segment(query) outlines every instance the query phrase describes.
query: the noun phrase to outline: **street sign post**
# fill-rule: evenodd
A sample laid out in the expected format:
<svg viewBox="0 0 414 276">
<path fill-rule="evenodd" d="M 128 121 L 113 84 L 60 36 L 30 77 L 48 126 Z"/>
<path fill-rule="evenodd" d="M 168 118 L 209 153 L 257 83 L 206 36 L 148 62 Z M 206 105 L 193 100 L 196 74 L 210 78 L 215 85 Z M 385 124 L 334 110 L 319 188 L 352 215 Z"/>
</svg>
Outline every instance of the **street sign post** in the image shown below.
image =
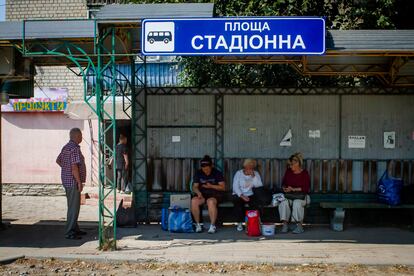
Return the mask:
<svg viewBox="0 0 414 276">
<path fill-rule="evenodd" d="M 141 51 L 143 55 L 261 55 L 323 55 L 325 51 L 325 22 L 323 18 L 313 17 L 239 17 L 235 18 L 229 17 L 227 18 L 193 18 L 171 19 L 145 19 L 142 23 Z"/>
</svg>

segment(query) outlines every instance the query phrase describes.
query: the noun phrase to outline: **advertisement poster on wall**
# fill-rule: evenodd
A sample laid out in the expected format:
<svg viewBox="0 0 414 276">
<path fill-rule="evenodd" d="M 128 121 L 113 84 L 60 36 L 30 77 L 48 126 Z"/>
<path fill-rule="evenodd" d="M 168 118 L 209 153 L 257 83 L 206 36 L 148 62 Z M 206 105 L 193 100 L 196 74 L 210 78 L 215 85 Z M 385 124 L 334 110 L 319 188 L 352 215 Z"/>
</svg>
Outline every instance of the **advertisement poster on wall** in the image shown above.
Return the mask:
<svg viewBox="0 0 414 276">
<path fill-rule="evenodd" d="M 34 97 L 27 99 L 10 99 L 9 104 L 1 106 L 1 111 L 4 112 L 63 112 L 66 108 L 67 104 L 68 88 L 34 88 Z"/>
</svg>

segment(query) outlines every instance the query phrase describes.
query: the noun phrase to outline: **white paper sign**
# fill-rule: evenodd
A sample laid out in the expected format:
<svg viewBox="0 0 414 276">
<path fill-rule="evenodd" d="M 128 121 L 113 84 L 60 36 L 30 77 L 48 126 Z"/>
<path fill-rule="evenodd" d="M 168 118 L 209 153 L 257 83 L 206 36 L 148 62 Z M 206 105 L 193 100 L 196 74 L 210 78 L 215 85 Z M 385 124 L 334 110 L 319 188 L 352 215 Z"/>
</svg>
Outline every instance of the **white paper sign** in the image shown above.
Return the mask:
<svg viewBox="0 0 414 276">
<path fill-rule="evenodd" d="M 309 130 L 309 138 L 320 138 L 320 130 Z"/>
<path fill-rule="evenodd" d="M 384 132 L 384 148 L 390 149 L 394 149 L 395 147 L 395 131 L 391 131 L 393 132 Z"/>
<path fill-rule="evenodd" d="M 290 128 L 283 138 L 280 143 L 280 146 L 291 146 L 292 144 L 292 133 Z"/>
<path fill-rule="evenodd" d="M 348 148 L 365 148 L 366 140 L 366 136 L 363 136 L 351 135 L 349 136 L 348 137 Z"/>
<path fill-rule="evenodd" d="M 180 142 L 181 141 L 181 137 L 179 136 L 172 136 L 172 142 Z"/>
</svg>

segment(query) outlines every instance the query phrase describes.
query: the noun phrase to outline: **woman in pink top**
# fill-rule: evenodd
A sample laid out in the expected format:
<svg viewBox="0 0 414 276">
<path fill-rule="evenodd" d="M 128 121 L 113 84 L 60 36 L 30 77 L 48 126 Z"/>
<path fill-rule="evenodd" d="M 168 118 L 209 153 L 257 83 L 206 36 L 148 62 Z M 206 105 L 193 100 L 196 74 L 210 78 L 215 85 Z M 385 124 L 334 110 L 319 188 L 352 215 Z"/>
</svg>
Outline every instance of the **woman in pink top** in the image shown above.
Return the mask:
<svg viewBox="0 0 414 276">
<path fill-rule="evenodd" d="M 289 221 L 296 223 L 296 227 L 291 233 L 299 234 L 304 232 L 302 224 L 304 217 L 304 207 L 311 202 L 308 194 L 310 191 L 310 176 L 306 169 L 302 169 L 303 161 L 303 155 L 300 153 L 296 153 L 291 155 L 288 161 L 289 168 L 287 169 L 283 178 L 282 185 L 283 192 L 286 193 L 287 200 L 280 202 L 278 207 L 281 221 L 284 223 L 281 230 L 282 233 L 287 233 L 289 229 L 288 225 Z M 290 200 L 288 194 L 293 195 Z"/>
</svg>

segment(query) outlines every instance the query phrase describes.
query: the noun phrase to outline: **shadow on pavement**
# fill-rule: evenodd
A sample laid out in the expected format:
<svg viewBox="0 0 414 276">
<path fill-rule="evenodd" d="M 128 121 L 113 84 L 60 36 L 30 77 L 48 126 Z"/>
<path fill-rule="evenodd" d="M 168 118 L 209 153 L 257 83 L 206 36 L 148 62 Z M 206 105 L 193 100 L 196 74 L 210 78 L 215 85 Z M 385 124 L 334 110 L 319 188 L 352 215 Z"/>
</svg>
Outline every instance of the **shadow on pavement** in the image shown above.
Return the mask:
<svg viewBox="0 0 414 276">
<path fill-rule="evenodd" d="M 142 241 L 173 241 L 177 245 L 181 243 L 184 245 L 197 244 L 210 244 L 223 243 L 248 242 L 272 240 L 296 243 L 336 243 L 369 244 L 393 244 L 397 245 L 406 244 L 414 244 L 414 232 L 407 229 L 388 227 L 351 227 L 342 232 L 337 232 L 330 230 L 327 226 L 307 227 L 305 232 L 299 235 L 290 233 L 285 234 L 277 233 L 273 236 L 267 237 L 263 236 L 257 237 L 250 237 L 244 232 L 237 232 L 234 226 L 226 226 L 218 228 L 217 234 L 208 234 L 206 230 L 201 233 L 170 233 L 167 231 L 162 231 L 160 225 L 139 225 L 135 228 L 118 228 L 117 236 L 119 240 L 124 239 L 132 239 Z"/>
<path fill-rule="evenodd" d="M 30 225 L 28 224 L 7 224 L 4 230 L 0 232 L 0 247 L 27 247 L 48 248 L 71 247 L 78 247 L 87 242 L 96 240 L 98 237 L 98 225 L 94 226 L 89 221 L 85 227 L 80 221 L 81 230 L 86 231 L 88 235 L 82 236 L 81 240 L 69 240 L 64 238 L 64 223 L 56 221 L 39 221 L 38 223 Z"/>
<path fill-rule="evenodd" d="M 342 232 L 336 232 L 332 231 L 326 226 L 322 226 L 306 227 L 305 233 L 297 235 L 291 233 L 285 234 L 276 233 L 276 235 L 269 237 L 248 237 L 245 232 L 237 232 L 234 226 L 225 226 L 218 228 L 217 234 L 208 234 L 206 230 L 202 233 L 171 233 L 161 230 L 160 225 L 139 225 L 135 228 L 117 228 L 117 236 L 120 244 L 125 245 L 130 249 L 143 248 L 154 249 L 165 246 L 167 241 L 169 247 L 179 246 L 220 244 L 243 242 L 264 242 L 269 241 L 276 242 L 299 243 L 332 243 L 355 244 L 375 244 L 408 245 L 414 244 L 414 232 L 405 229 L 388 227 L 350 227 Z M 87 232 L 87 236 L 83 236 L 81 240 L 68 240 L 64 238 L 64 223 L 60 221 L 40 221 L 34 225 L 18 224 L 7 224 L 5 230 L 0 231 L 0 247 L 25 247 L 48 248 L 73 247 L 79 247 L 88 242 L 98 240 L 98 227 L 97 223 L 85 222 L 80 222 L 81 229 Z M 151 242 L 146 246 L 142 247 L 142 242 Z"/>
</svg>

